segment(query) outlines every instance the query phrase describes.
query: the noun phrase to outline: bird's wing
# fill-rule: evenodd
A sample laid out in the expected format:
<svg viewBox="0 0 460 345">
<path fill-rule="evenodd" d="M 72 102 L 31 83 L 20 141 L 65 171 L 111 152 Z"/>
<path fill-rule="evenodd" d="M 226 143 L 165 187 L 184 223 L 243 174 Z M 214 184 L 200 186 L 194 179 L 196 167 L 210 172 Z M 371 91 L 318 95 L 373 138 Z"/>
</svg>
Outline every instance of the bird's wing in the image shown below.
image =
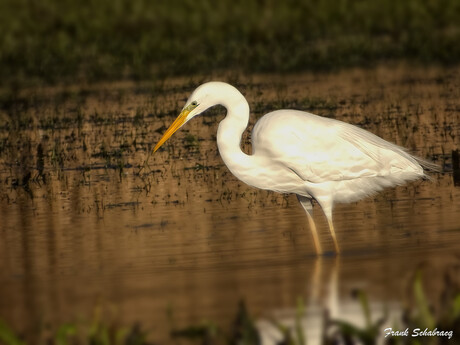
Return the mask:
<svg viewBox="0 0 460 345">
<path fill-rule="evenodd" d="M 439 166 L 429 161 L 413 155 L 409 154 L 405 148 L 387 141 L 377 136 L 372 133 L 350 124 L 339 121 L 334 121 L 341 128 L 339 131 L 339 135 L 346 140 L 354 145 L 376 161 L 381 161 L 382 158 L 391 158 L 387 163 L 394 168 L 399 169 L 415 168 L 418 169 L 421 167 L 439 172 L 441 170 Z"/>
<path fill-rule="evenodd" d="M 348 180 L 364 177 L 383 176 L 412 165 L 412 169 L 419 169 L 417 162 L 400 148 L 358 127 L 339 121 L 297 111 L 278 111 L 265 115 L 256 125 L 253 132 L 253 150 L 258 154 L 269 156 L 271 160 L 276 161 L 294 172 L 304 180 L 316 183 L 329 181 Z"/>
</svg>

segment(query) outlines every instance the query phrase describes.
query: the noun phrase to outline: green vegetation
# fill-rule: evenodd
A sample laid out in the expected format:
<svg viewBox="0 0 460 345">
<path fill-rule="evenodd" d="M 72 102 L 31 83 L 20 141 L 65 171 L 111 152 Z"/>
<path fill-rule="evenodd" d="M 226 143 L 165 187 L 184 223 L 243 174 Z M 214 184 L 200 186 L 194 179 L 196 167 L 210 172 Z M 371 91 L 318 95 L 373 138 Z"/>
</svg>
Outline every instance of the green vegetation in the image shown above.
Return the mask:
<svg viewBox="0 0 460 345">
<path fill-rule="evenodd" d="M 17 0 L 2 0 L 0 4 L 0 76 L 3 86 L 14 87 L 47 83 L 69 83 L 127 78 L 144 79 L 163 76 L 208 73 L 217 69 L 236 69 L 254 72 L 261 71 L 285 72 L 312 69 L 330 69 L 357 65 L 362 66 L 389 59 L 410 59 L 425 63 L 458 63 L 460 59 L 460 2 L 455 0 L 427 1 L 423 0 L 389 1 L 385 0 L 367 1 L 337 0 L 285 1 L 228 0 L 218 2 L 209 0 L 134 1 L 124 0 L 47 0 L 39 1 Z"/>
<path fill-rule="evenodd" d="M 372 322 L 367 296 L 361 291 L 356 292 L 356 296 L 360 301 L 365 319 L 365 327 L 360 327 L 345 321 L 331 319 L 326 312 L 322 341 L 323 345 L 342 344 L 353 344 L 374 345 L 383 337 L 385 344 L 415 345 L 455 343 L 460 333 L 460 294 L 451 281 L 446 280 L 446 285 L 442 297 L 441 311 L 437 313 L 431 307 L 423 289 L 421 275 L 417 274 L 413 283 L 412 294 L 414 298 L 414 303 L 412 307 L 407 307 L 401 322 L 395 329 L 415 329 L 444 330 L 452 333 L 451 339 L 444 337 L 420 337 L 402 336 L 384 337 L 383 325 L 388 315 Z M 63 324 L 51 337 L 33 342 L 54 345 L 80 344 L 103 345 L 120 344 L 118 345 L 148 345 L 146 332 L 141 330 L 139 325 L 135 324 L 130 328 L 123 328 L 113 322 L 108 324 L 102 323 L 96 312 L 96 316 L 89 325 Z M 206 320 L 182 329 L 172 329 L 170 333 L 173 340 L 184 339 L 197 344 L 225 344 L 254 345 L 261 344 L 262 337 L 244 303 L 242 301 L 229 331 L 225 331 L 212 321 Z M 270 321 L 279 332 L 282 339 L 277 344 L 296 345 L 306 344 L 306 333 L 300 324 L 305 314 L 304 302 L 299 298 L 296 312 L 294 325 L 292 329 L 275 320 Z M 7 325 L 0 321 L 0 343 L 7 345 L 27 345 Z M 173 314 L 169 311 L 170 320 L 173 325 Z"/>
<path fill-rule="evenodd" d="M 32 344 L 43 344 L 62 345 L 79 344 L 102 345 L 148 345 L 146 338 L 146 333 L 141 330 L 137 324 L 134 325 L 130 328 L 121 327 L 114 323 L 105 324 L 95 319 L 92 324 L 85 326 L 74 324 L 64 324 L 57 329 L 54 335 L 48 336 L 43 336 L 42 339 L 35 339 Z M 27 343 L 19 338 L 7 325 L 0 321 L 0 344 L 11 345 L 27 345 Z"/>
</svg>

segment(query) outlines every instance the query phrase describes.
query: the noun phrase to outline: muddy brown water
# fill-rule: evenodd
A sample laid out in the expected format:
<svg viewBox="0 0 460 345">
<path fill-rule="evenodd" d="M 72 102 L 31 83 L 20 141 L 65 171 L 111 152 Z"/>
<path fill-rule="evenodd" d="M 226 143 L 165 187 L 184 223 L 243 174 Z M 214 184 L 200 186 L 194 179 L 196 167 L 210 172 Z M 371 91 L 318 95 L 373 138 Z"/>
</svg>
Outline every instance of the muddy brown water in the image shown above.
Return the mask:
<svg viewBox="0 0 460 345">
<path fill-rule="evenodd" d="M 224 115 L 223 108 L 218 108 L 190 122 L 154 155 L 149 154 L 166 127 L 172 122 L 193 88 L 206 78 L 174 80 L 159 84 L 136 84 L 126 83 L 58 89 L 31 90 L 17 96 L 16 103 L 4 106 L 1 112 L 0 157 L 0 317 L 27 339 L 39 337 L 44 328 L 91 318 L 96 309 L 124 324 L 140 322 L 153 341 L 167 342 L 171 323 L 168 315 L 172 310 L 175 327 L 183 327 L 207 318 L 226 328 L 231 322 L 241 299 L 245 300 L 252 315 L 259 321 L 294 310 L 299 297 L 327 308 L 345 309 L 352 290 L 363 289 L 372 301 L 387 303 L 404 303 L 411 295 L 411 281 L 417 269 L 422 268 L 427 294 L 435 299 L 445 287 L 443 275 L 458 266 L 460 259 L 460 188 L 454 179 L 452 153 L 460 147 L 460 68 L 423 68 L 404 66 L 386 67 L 368 70 L 351 70 L 330 74 L 304 74 L 287 76 L 215 77 L 236 83 L 248 100 L 252 109 L 251 127 L 259 117 L 268 111 L 283 108 L 301 109 L 358 125 L 442 166 L 444 172 L 431 174 L 433 180 L 419 181 L 392 189 L 356 203 L 335 206 L 334 220 L 343 255 L 334 257 L 325 219 L 319 207 L 315 204 L 315 217 L 323 246 L 330 253 L 321 258 L 316 258 L 306 216 L 295 197 L 257 190 L 243 184 L 230 174 L 219 157 L 215 141 L 217 125 Z M 250 153 L 250 134 L 245 133 L 243 149 Z M 331 307 L 331 280 L 335 290 L 335 307 Z"/>
</svg>

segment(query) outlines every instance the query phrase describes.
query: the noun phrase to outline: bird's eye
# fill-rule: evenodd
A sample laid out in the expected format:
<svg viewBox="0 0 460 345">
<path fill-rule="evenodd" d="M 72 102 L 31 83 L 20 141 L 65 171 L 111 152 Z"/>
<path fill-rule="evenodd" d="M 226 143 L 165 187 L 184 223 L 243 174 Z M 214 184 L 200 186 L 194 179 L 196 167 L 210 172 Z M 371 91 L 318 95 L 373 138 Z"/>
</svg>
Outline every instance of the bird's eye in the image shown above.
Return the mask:
<svg viewBox="0 0 460 345">
<path fill-rule="evenodd" d="M 190 104 L 193 106 L 197 106 L 198 105 L 197 101 L 194 101 Z"/>
</svg>

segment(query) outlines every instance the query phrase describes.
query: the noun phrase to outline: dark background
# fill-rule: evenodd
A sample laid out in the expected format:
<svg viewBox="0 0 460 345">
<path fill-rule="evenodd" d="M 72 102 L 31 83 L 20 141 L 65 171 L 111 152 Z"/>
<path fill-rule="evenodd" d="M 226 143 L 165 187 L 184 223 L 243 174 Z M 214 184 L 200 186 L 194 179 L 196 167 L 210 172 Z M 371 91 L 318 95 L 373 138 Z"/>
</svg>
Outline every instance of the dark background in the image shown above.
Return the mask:
<svg viewBox="0 0 460 345">
<path fill-rule="evenodd" d="M 460 57 L 460 2 L 451 0 L 413 0 L 397 1 L 377 0 L 373 1 L 329 0 L 294 1 L 230 0 L 217 1 L 205 0 L 166 1 L 128 0 L 44 0 L 40 1 L 20 0 L 1 0 L 0 5 L 0 77 L 3 87 L 20 87 L 24 85 L 67 83 L 121 79 L 147 79 L 179 75 L 194 75 L 221 69 L 236 69 L 248 72 L 290 72 L 304 70 L 331 70 L 351 66 L 369 66 L 379 62 L 405 59 L 423 63 L 451 64 L 458 62 Z"/>
</svg>

